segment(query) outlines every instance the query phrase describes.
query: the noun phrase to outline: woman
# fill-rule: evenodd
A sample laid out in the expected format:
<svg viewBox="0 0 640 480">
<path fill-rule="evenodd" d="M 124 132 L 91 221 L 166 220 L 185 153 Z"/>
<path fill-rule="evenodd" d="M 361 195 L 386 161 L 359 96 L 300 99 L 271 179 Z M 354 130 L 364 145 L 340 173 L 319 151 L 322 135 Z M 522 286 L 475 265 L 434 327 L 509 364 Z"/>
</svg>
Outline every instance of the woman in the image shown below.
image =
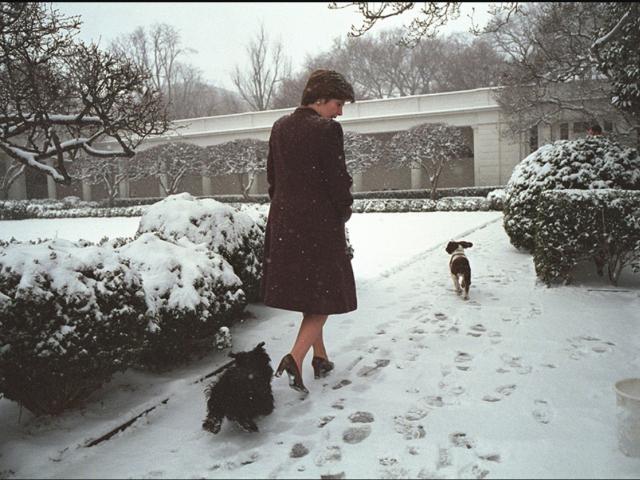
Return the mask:
<svg viewBox="0 0 640 480">
<path fill-rule="evenodd" d="M 313 347 L 312 365 L 315 378 L 323 377 L 333 369 L 333 363 L 329 361 L 323 338 L 323 327 L 329 315 L 349 312 L 357 308 L 355 285 L 350 259 L 347 255 L 344 224 L 350 217 L 353 200 L 350 190 L 352 180 L 346 169 L 344 156 L 342 127 L 333 119 L 341 114 L 345 101 L 355 102 L 352 86 L 340 74 L 330 70 L 317 70 L 312 73 L 303 92 L 301 104 L 292 114 L 282 117 L 274 123 L 271 132 L 267 165 L 267 176 L 271 203 L 266 230 L 262 293 L 264 303 L 272 307 L 301 312 L 304 316 L 291 352 L 282 358 L 275 375 L 279 377 L 286 370 L 291 388 L 308 393 L 302 379 L 302 364 L 309 349 Z"/>
</svg>

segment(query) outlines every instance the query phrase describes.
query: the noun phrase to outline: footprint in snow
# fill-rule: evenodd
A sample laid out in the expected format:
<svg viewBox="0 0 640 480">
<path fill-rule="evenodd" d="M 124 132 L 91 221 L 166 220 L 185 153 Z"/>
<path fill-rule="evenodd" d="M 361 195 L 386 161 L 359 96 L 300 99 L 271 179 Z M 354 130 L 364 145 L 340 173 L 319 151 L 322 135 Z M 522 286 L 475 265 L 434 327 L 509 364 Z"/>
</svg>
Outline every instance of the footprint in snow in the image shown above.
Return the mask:
<svg viewBox="0 0 640 480">
<path fill-rule="evenodd" d="M 346 472 L 337 472 L 339 473 L 335 473 L 321 474 L 321 477 L 320 475 L 321 480 L 335 480 L 344 479 L 346 478 L 345 473 Z"/>
<path fill-rule="evenodd" d="M 459 363 L 465 363 L 470 362 L 473 358 L 473 356 L 465 352 L 458 352 L 458 354 L 454 360 L 454 362 Z M 457 365 L 456 367 L 458 370 L 465 371 L 469 370 L 471 368 L 467 365 Z"/>
<path fill-rule="evenodd" d="M 374 415 L 369 412 L 363 411 L 359 411 L 352 414 L 348 417 L 351 422 L 354 423 L 370 423 L 374 422 Z"/>
<path fill-rule="evenodd" d="M 352 383 L 351 381 L 347 379 L 342 379 L 344 380 L 341 380 L 331 388 L 335 390 L 342 388 L 351 384 Z"/>
<path fill-rule="evenodd" d="M 394 416 L 394 428 L 396 432 L 402 435 L 405 440 L 414 440 L 423 438 L 427 435 L 423 425 L 414 423 L 405 416 Z"/>
<path fill-rule="evenodd" d="M 498 387 L 495 391 L 498 395 L 485 395 L 481 400 L 488 402 L 497 402 L 501 400 L 505 397 L 511 395 L 516 388 L 516 384 L 509 384 Z"/>
<path fill-rule="evenodd" d="M 479 337 L 483 335 L 486 331 L 486 327 L 485 327 L 481 324 L 477 324 L 471 327 L 469 332 L 467 332 L 467 335 L 475 337 Z"/>
<path fill-rule="evenodd" d="M 318 428 L 322 428 L 332 421 L 335 417 L 336 416 L 325 416 L 321 418 L 318 424 Z"/>
<path fill-rule="evenodd" d="M 377 372 L 378 370 L 387 366 L 390 364 L 390 360 L 386 359 L 379 359 L 375 361 L 375 366 L 370 366 L 366 365 L 360 369 L 356 374 L 360 377 L 365 377 L 370 376 Z"/>
<path fill-rule="evenodd" d="M 533 417 L 536 421 L 542 424 L 547 424 L 551 422 L 552 416 L 552 412 L 550 407 L 547 401 L 539 399 L 534 401 L 535 408 L 532 412 Z"/>
<path fill-rule="evenodd" d="M 449 437 L 452 444 L 457 447 L 462 447 L 468 449 L 472 449 L 475 445 L 475 441 L 468 437 L 466 433 L 460 432 L 455 432 L 451 434 L 450 433 Z"/>
<path fill-rule="evenodd" d="M 316 457 L 315 462 L 316 466 L 321 467 L 328 463 L 332 463 L 339 462 L 342 458 L 342 454 L 340 446 L 327 446 L 325 451 L 321 453 Z"/>
<path fill-rule="evenodd" d="M 344 442 L 350 444 L 356 444 L 361 442 L 369 436 L 371 432 L 371 426 L 367 424 L 359 426 L 351 427 L 345 430 L 342 437 Z"/>
</svg>

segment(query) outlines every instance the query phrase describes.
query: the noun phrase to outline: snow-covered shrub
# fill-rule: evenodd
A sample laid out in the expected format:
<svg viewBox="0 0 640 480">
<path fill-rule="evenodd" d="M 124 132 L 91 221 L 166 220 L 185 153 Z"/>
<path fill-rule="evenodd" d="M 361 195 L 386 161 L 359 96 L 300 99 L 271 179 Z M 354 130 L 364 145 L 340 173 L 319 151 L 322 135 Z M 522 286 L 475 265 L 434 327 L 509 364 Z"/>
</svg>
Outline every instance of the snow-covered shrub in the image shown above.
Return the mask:
<svg viewBox="0 0 640 480">
<path fill-rule="evenodd" d="M 140 361 L 146 366 L 164 368 L 184 361 L 203 350 L 210 350 L 212 340 L 219 329 L 241 313 L 247 305 L 241 282 L 225 259 L 202 244 L 196 245 L 183 236 L 173 242 L 164 240 L 154 233 L 143 233 L 135 240 L 117 248 L 117 252 L 141 276 L 146 304 L 146 334 Z"/>
<path fill-rule="evenodd" d="M 535 247 L 535 223 L 540 193 L 547 190 L 576 189 L 599 189 L 610 188 L 630 190 L 640 190 L 640 158 L 636 149 L 624 147 L 600 135 L 573 140 L 563 140 L 543 146 L 531 154 L 516 166 L 506 188 L 506 194 L 504 206 L 504 227 L 513 245 L 533 251 Z"/>
<path fill-rule="evenodd" d="M 33 218 L 70 218 L 89 217 L 140 216 L 147 207 L 145 206 L 118 208 L 104 208 L 100 207 L 98 202 L 89 202 L 79 201 L 77 197 L 65 197 L 64 201 L 35 199 L 27 200 L 0 200 L 0 220 L 11 220 Z"/>
<path fill-rule="evenodd" d="M 486 197 L 489 202 L 491 210 L 502 210 L 504 206 L 505 196 L 506 198 L 506 193 L 504 189 L 496 189 L 489 192 Z"/>
<path fill-rule="evenodd" d="M 223 256 L 231 265 L 243 284 L 243 289 L 249 302 L 258 301 L 260 282 L 262 271 L 262 261 L 264 245 L 264 224 L 253 219 L 248 215 L 213 199 L 196 199 L 187 192 L 170 196 L 160 202 L 149 206 L 141 218 L 137 235 L 149 232 L 155 232 L 164 240 L 175 241 L 184 237 L 197 244 L 204 243 L 214 252 Z"/>
<path fill-rule="evenodd" d="M 389 198 L 379 199 L 355 199 L 352 207 L 353 213 L 384 212 L 421 212 L 444 211 L 486 211 L 491 209 L 491 204 L 489 200 L 483 197 L 445 197 L 434 201 L 434 200 L 424 198 L 420 199 L 408 199 L 404 198 L 398 199 Z"/>
<path fill-rule="evenodd" d="M 486 198 L 478 197 L 446 197 L 437 199 L 435 211 L 486 211 L 490 209 L 490 203 Z"/>
<path fill-rule="evenodd" d="M 38 216 L 38 212 L 42 210 L 42 206 L 35 204 L 29 204 L 28 201 L 20 200 L 0 200 L 0 220 L 17 220 L 30 218 L 34 218 Z"/>
<path fill-rule="evenodd" d="M 356 192 L 352 193 L 354 199 L 430 199 L 430 191 L 423 188 L 421 189 L 397 190 L 370 191 Z M 500 186 L 473 186 L 471 187 L 450 187 L 437 189 L 437 198 L 450 197 L 485 197 L 493 190 L 500 188 Z"/>
<path fill-rule="evenodd" d="M 537 276 L 548 284 L 557 279 L 561 279 L 568 283 L 571 279 L 571 270 L 582 260 L 594 260 L 599 274 L 603 275 L 603 269 L 606 264 L 610 281 L 615 285 L 622 269 L 626 266 L 633 266 L 636 271 L 640 263 L 640 191 L 630 191 L 605 189 L 592 191 L 578 190 L 548 191 L 540 195 L 536 228 L 534 260 Z"/>
<path fill-rule="evenodd" d="M 384 199 L 372 200 L 358 199 L 354 200 L 352 207 L 353 213 L 384 212 L 409 212 L 434 211 L 436 206 L 436 201 L 428 199 L 398 199 L 386 198 Z"/>
<path fill-rule="evenodd" d="M 77 208 L 82 202 L 81 198 L 77 196 L 67 196 L 62 199 L 63 204 L 68 208 Z"/>
<path fill-rule="evenodd" d="M 14 242 L 0 246 L 0 391 L 8 398 L 19 402 L 36 414 L 56 414 L 81 402 L 116 372 L 124 370 L 132 364 L 142 340 L 144 326 L 139 317 L 146 310 L 140 277 L 108 247 L 58 240 L 24 243 Z"/>
</svg>

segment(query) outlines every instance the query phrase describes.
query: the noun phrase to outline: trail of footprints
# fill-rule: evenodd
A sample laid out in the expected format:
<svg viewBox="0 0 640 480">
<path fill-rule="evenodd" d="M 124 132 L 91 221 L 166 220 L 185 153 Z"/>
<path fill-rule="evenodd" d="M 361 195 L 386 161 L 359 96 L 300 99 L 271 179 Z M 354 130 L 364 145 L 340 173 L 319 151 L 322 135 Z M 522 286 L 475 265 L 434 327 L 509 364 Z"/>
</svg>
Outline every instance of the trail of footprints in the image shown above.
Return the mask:
<svg viewBox="0 0 640 480">
<path fill-rule="evenodd" d="M 502 334 L 498 331 L 489 329 L 480 322 L 465 328 L 458 319 L 451 319 L 443 312 L 432 313 L 430 305 L 416 305 L 396 316 L 404 325 L 411 319 L 410 326 L 394 336 L 393 331 L 398 328 L 398 323 L 394 321 L 378 324 L 372 341 L 378 339 L 386 344 L 408 339 L 413 348 L 404 354 L 407 361 L 418 361 L 423 350 L 428 348 L 428 341 L 433 339 L 433 333 L 443 340 L 461 333 L 474 338 L 487 338 L 492 345 L 502 342 Z M 452 373 L 458 371 L 463 375 L 472 369 L 474 356 L 466 351 L 457 351 L 450 364 L 441 366 L 442 379 L 438 384 L 440 394 L 422 396 L 418 402 L 404 413 L 392 417 L 394 431 L 407 442 L 407 452 L 411 455 L 419 455 L 425 444 L 419 442 L 428 437 L 426 419 L 432 410 L 456 403 L 466 392 L 462 385 L 457 384 Z M 433 459 L 433 468 L 425 467 L 417 474 L 418 478 L 434 478 L 467 477 L 481 479 L 487 476 L 492 463 L 500 463 L 502 459 L 499 453 L 478 451 L 477 441 L 464 432 L 452 432 L 448 437 L 448 445 L 438 447 L 437 454 Z M 289 455 L 290 459 L 301 459 L 313 454 L 313 464 L 327 470 L 320 478 L 346 478 L 346 472 L 340 468 L 344 448 L 367 440 L 375 428 L 375 418 L 371 412 L 357 411 L 349 415 L 350 425 L 341 432 L 341 444 L 331 444 L 315 449 L 302 443 L 297 443 L 291 447 Z M 392 352 L 386 352 L 375 345 L 366 348 L 366 353 L 355 358 L 346 368 L 346 373 L 354 372 L 356 378 L 345 378 L 334 380 L 328 387 L 335 391 L 347 388 L 358 390 L 358 385 L 374 377 L 391 364 L 391 360 L 383 357 Z M 580 359 L 589 352 L 602 353 L 610 351 L 613 344 L 594 337 L 583 336 L 568 339 L 571 358 Z M 407 478 L 410 474 L 397 457 L 378 457 L 381 478 Z M 496 369 L 497 373 L 515 372 L 520 375 L 530 374 L 533 368 L 520 357 L 504 353 L 500 357 L 504 365 Z M 549 402 L 543 399 L 535 399 L 530 407 L 533 420 L 543 425 L 552 422 L 553 412 Z M 481 397 L 482 401 L 492 404 L 503 401 L 517 391 L 516 383 L 504 383 Z M 541 314 L 540 308 L 531 302 L 530 309 L 514 308 L 500 319 L 504 322 L 518 323 L 518 319 L 524 316 L 533 317 Z M 339 398 L 330 405 L 337 414 L 325 415 L 318 419 L 316 426 L 320 429 L 326 428 L 347 406 L 346 398 Z M 408 393 L 420 394 L 420 389 L 414 386 L 407 389 Z M 465 461 L 452 461 L 460 455 L 465 456 Z M 380 358 L 367 360 L 373 353 Z M 298 465 L 298 471 L 305 471 L 304 465 Z M 551 363 L 542 367 L 555 368 Z"/>
<path fill-rule="evenodd" d="M 432 459 L 434 468 L 423 467 L 418 473 L 418 478 L 432 478 L 469 477 L 479 479 L 485 478 L 490 472 L 486 465 L 502 462 L 500 453 L 478 453 L 475 440 L 463 432 L 452 432 L 448 437 L 448 446 L 438 448 L 437 455 Z M 407 441 L 406 451 L 411 455 L 420 455 L 423 449 L 428 450 L 428 445 L 414 442 L 419 441 L 427 436 L 424 420 L 431 410 L 427 407 L 414 406 L 403 415 L 393 416 L 395 430 Z M 339 469 L 343 458 L 343 445 L 330 444 L 325 446 L 316 453 L 312 460 L 315 466 L 328 469 L 320 477 L 324 479 L 335 479 L 346 478 L 346 471 Z M 374 414 L 364 411 L 357 411 L 348 416 L 351 425 L 342 432 L 342 442 L 347 445 L 358 444 L 369 437 L 375 423 Z M 392 455 L 378 457 L 378 463 L 381 468 L 379 478 L 408 478 L 411 472 L 402 466 L 401 460 Z M 292 445 L 288 456 L 295 460 L 302 459 L 313 452 L 302 442 Z M 441 397 L 426 397 L 426 404 L 430 406 L 442 406 Z M 470 461 L 457 462 L 464 466 L 457 470 L 453 466 L 453 458 L 461 454 Z M 324 416 L 316 426 L 323 428 L 336 417 L 334 416 Z M 301 473 L 307 469 L 303 463 L 296 468 Z"/>
</svg>

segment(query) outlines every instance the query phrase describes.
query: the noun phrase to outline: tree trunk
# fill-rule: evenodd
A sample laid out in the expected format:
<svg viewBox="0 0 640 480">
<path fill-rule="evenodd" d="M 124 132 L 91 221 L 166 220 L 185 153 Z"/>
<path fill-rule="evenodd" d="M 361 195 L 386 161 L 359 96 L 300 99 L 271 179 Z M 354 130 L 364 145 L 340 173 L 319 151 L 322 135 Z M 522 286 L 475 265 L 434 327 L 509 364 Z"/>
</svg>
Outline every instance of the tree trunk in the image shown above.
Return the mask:
<svg viewBox="0 0 640 480">
<path fill-rule="evenodd" d="M 243 178 L 244 174 L 242 173 L 238 173 L 237 176 L 240 187 L 241 193 L 243 197 L 244 198 L 248 200 L 249 198 L 248 191 L 250 187 L 250 183 L 247 187 L 245 187 Z"/>
</svg>

